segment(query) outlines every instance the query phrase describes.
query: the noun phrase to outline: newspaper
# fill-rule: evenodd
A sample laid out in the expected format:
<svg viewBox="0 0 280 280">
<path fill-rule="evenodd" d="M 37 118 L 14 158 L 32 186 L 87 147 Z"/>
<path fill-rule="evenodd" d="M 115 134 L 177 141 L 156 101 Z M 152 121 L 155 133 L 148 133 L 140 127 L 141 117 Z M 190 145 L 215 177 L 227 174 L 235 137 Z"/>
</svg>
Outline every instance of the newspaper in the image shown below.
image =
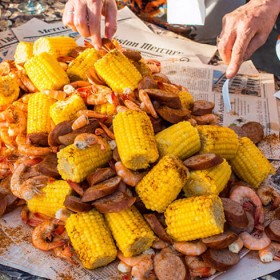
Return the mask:
<svg viewBox="0 0 280 280">
<path fill-rule="evenodd" d="M 18 40 L 14 34 L 11 30 L 7 30 L 7 31 L 0 32 L 0 62 L 5 59 L 7 60 L 11 59 L 8 55 L 7 57 L 8 52 L 13 48 L 15 48 L 18 43 Z"/>
</svg>

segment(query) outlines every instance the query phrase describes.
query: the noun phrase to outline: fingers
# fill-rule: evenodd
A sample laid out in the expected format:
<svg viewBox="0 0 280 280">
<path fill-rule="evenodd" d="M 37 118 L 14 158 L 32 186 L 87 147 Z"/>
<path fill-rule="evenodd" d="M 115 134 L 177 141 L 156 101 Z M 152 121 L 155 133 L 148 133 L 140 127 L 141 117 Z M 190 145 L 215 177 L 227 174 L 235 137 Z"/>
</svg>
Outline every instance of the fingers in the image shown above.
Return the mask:
<svg viewBox="0 0 280 280">
<path fill-rule="evenodd" d="M 86 1 L 74 1 L 74 12 L 75 10 L 74 17 L 74 24 L 78 32 L 84 37 L 88 37 L 90 36 L 90 32 L 88 24 L 88 10 Z"/>
<path fill-rule="evenodd" d="M 63 16 L 62 19 L 64 25 L 70 28 L 74 31 L 77 31 L 74 24 L 74 8 L 73 4 L 69 1 L 68 1 L 65 6 L 65 8 L 63 12 Z"/>
<path fill-rule="evenodd" d="M 100 26 L 101 22 L 102 0 L 94 2 L 93 1 L 89 1 L 88 6 L 88 14 L 89 28 L 90 36 L 92 40 L 93 45 L 98 49 L 101 48 L 102 45 L 101 40 L 101 35 Z"/>
<path fill-rule="evenodd" d="M 105 17 L 105 37 L 111 39 L 115 33 L 117 29 L 117 8 L 116 1 L 114 0 L 105 0 L 105 2 L 103 8 L 102 13 Z"/>
</svg>

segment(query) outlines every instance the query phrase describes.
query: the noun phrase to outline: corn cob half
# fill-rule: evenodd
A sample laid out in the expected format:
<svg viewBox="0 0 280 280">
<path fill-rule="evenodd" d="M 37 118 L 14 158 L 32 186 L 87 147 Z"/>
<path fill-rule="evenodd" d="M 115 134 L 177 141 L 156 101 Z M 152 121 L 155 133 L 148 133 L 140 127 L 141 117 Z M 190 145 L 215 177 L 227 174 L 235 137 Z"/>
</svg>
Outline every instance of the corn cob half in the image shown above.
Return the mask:
<svg viewBox="0 0 280 280">
<path fill-rule="evenodd" d="M 107 103 L 96 105 L 94 107 L 94 111 L 107 115 L 114 115 L 116 112 L 116 107 L 115 105 L 108 102 Z"/>
<path fill-rule="evenodd" d="M 201 195 L 216 194 L 218 195 L 225 187 L 231 175 L 231 167 L 225 159 L 222 163 L 214 167 L 208 169 L 191 171 L 187 184 L 183 187 L 184 192 L 187 197 Z"/>
<path fill-rule="evenodd" d="M 230 161 L 230 166 L 231 164 L 233 170 L 238 176 L 238 177 L 242 179 L 253 187 L 258 188 L 261 183 L 269 174 L 273 174 L 275 171 L 274 167 L 271 164 L 263 154 L 257 147 L 250 139 L 246 137 L 239 138 L 240 146 L 235 157 Z"/>
<path fill-rule="evenodd" d="M 57 153 L 58 161 L 57 169 L 61 176 L 65 180 L 70 180 L 75 182 L 79 182 L 83 181 L 86 177 L 88 175 L 94 171 L 99 167 L 106 165 L 112 156 L 112 152 L 109 144 L 105 144 L 104 150 L 101 150 L 100 145 L 96 144 L 83 150 L 75 147 L 74 144 L 72 144 L 62 149 Z"/>
<path fill-rule="evenodd" d="M 145 112 L 130 110 L 126 110 L 128 111 L 119 112 L 113 120 L 113 128 L 120 157 L 124 165 L 128 168 L 133 170 L 142 169 L 148 168 L 149 164 L 155 162 L 158 158 L 158 152 L 155 138 L 152 124 L 148 116 Z"/>
<path fill-rule="evenodd" d="M 27 126 L 27 132 L 28 134 L 35 133 L 44 133 L 48 134 L 50 132 L 51 128 L 51 124 L 50 109 L 51 105 L 55 102 L 55 100 L 50 98 L 46 95 L 42 93 L 38 92 L 39 93 L 35 93 L 29 98 L 28 105 Z"/>
<path fill-rule="evenodd" d="M 193 104 L 194 100 L 193 101 L 193 96 L 187 91 L 182 90 L 178 93 L 181 103 L 183 109 L 190 109 Z"/>
<path fill-rule="evenodd" d="M 89 68 L 93 67 L 94 63 L 100 58 L 100 56 L 97 50 L 93 48 L 88 48 L 78 55 L 69 65 L 67 71 L 67 73 L 71 81 L 83 80 L 87 80 L 87 76 L 86 74 Z"/>
<path fill-rule="evenodd" d="M 54 90 L 61 89 L 64 85 L 70 83 L 69 79 L 67 75 L 57 60 L 51 55 L 47 53 L 42 53 L 28 60 L 24 65 L 24 67 L 30 79 L 33 83 L 40 91 L 44 89 Z"/>
<path fill-rule="evenodd" d="M 81 213 L 73 214 L 66 220 L 66 230 L 74 249 L 82 263 L 85 268 L 90 269 L 94 269 L 103 266 L 107 265 L 115 259 L 117 254 L 117 250 L 107 225 L 103 217 L 99 212 L 95 210 L 90 211 L 85 213 Z"/>
<path fill-rule="evenodd" d="M 50 108 L 50 115 L 53 121 L 56 125 L 61 122 L 75 119 L 77 116 L 77 112 L 80 110 L 85 110 L 86 106 L 82 98 L 77 94 L 72 94 L 68 99 L 55 102 Z"/>
<path fill-rule="evenodd" d="M 76 42 L 73 38 L 64 36 L 58 36 L 56 37 L 42 37 L 38 39 L 34 42 L 33 51 L 34 55 L 38 55 L 44 52 L 46 52 L 52 55 L 56 58 L 60 56 L 67 56 L 71 50 L 72 50 L 78 46 Z"/>
<path fill-rule="evenodd" d="M 41 213 L 54 218 L 56 212 L 60 209 L 65 209 L 64 202 L 66 196 L 70 194 L 72 190 L 70 186 L 66 181 L 62 180 L 55 180 L 57 181 L 50 182 L 42 189 L 42 193 L 34 196 L 29 200 L 27 200 L 27 205 L 30 211 L 34 213 Z"/>
<path fill-rule="evenodd" d="M 136 191 L 139 196 L 145 205 L 145 207 L 154 211 L 160 212 L 164 212 L 166 208 L 178 195 L 187 181 L 189 173 L 187 168 L 183 164 L 181 161 L 172 155 L 166 155 L 160 160 L 142 180 L 138 183 L 136 187 Z"/>
<path fill-rule="evenodd" d="M 24 63 L 33 56 L 33 42 L 26 42 L 20 41 L 22 42 L 19 42 L 16 48 L 14 56 L 15 62 L 17 64 Z"/>
<path fill-rule="evenodd" d="M 169 205 L 165 212 L 165 216 L 167 227 L 167 233 L 176 241 L 189 241 L 210 236 L 213 235 L 218 234 L 223 232 L 223 226 L 225 221 L 224 212 L 221 199 L 217 195 L 211 194 L 213 195 L 191 197 L 174 201 L 174 202 Z"/>
<path fill-rule="evenodd" d="M 183 160 L 199 151 L 201 146 L 200 139 L 198 132 L 196 127 L 193 127 L 190 123 L 186 121 L 182 121 L 167 128 L 163 130 L 156 134 L 156 139 L 159 152 L 161 157 L 168 154 L 172 154 L 177 157 Z"/>
<path fill-rule="evenodd" d="M 103 57 L 96 62 L 95 62 L 94 66 L 97 72 L 106 82 L 110 86 L 114 92 L 121 94 L 128 89 L 133 90 L 137 88 L 138 84 L 142 77 L 138 70 L 135 67 L 126 56 L 122 54 L 119 50 L 115 49 L 108 53 Z"/>
<path fill-rule="evenodd" d="M 212 125 L 198 125 L 197 128 L 200 136 L 201 142 L 202 147 L 201 148 L 200 153 L 214 153 L 219 155 L 226 159 L 232 159 L 236 154 L 239 146 L 238 137 L 236 133 L 231 129 L 227 127 L 224 127 Z"/>
<path fill-rule="evenodd" d="M 18 98 L 19 94 L 20 91 L 19 86 L 15 78 L 8 76 L 0 76 L 0 105 L 6 105 L 10 104 Z"/>
<path fill-rule="evenodd" d="M 114 213 L 106 213 L 105 216 L 107 222 L 118 247 L 125 257 L 137 255 L 148 249 L 152 244 L 155 238 L 153 232 L 147 224 L 142 216 L 136 208 L 134 206 L 122 211 Z"/>
</svg>

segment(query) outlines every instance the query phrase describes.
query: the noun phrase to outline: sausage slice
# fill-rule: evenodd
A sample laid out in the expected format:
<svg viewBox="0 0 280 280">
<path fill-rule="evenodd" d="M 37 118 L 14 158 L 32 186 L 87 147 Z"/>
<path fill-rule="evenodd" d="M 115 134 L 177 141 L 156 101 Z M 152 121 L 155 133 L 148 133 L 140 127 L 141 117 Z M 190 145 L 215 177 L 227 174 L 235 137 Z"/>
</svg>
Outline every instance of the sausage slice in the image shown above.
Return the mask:
<svg viewBox="0 0 280 280">
<path fill-rule="evenodd" d="M 230 244 L 238 239 L 238 235 L 236 233 L 229 231 L 227 231 L 220 234 L 215 235 L 205 238 L 202 239 L 202 242 L 208 247 L 218 249 L 222 249 L 227 248 Z"/>
<path fill-rule="evenodd" d="M 74 121 L 73 120 L 71 121 L 64 121 L 56 125 L 51 131 L 48 136 L 48 142 L 50 146 L 58 146 L 63 143 L 61 143 L 58 138 L 59 136 L 64 135 L 68 133 L 72 132 L 72 125 Z"/>
<path fill-rule="evenodd" d="M 99 168 L 94 172 L 87 176 L 87 182 L 88 182 L 90 186 L 92 186 L 103 181 L 108 179 L 116 175 L 116 172 L 112 169 L 110 167 L 107 167 L 103 168 Z"/>
<path fill-rule="evenodd" d="M 193 156 L 189 158 L 184 161 L 184 165 L 189 168 L 193 170 L 201 170 L 210 168 L 218 165 L 222 163 L 223 162 L 223 158 L 221 156 L 211 153 L 205 153 L 207 154 L 202 154 Z"/>
<path fill-rule="evenodd" d="M 214 103 L 209 101 L 203 100 L 197 100 L 193 102 L 192 114 L 197 116 L 201 116 L 203 115 L 212 113 L 213 110 L 215 105 Z"/>
<path fill-rule="evenodd" d="M 245 211 L 241 204 L 228 198 L 221 198 L 222 200 L 225 216 L 227 223 L 231 226 L 238 228 L 243 228 L 245 229 L 249 222 Z"/>
<path fill-rule="evenodd" d="M 81 201 L 81 198 L 71 195 L 67 195 L 64 202 L 64 206 L 70 210 L 74 212 L 86 212 L 88 211 L 93 207 L 89 204 L 85 203 Z"/>
<path fill-rule="evenodd" d="M 86 202 L 95 200 L 110 194 L 114 192 L 118 187 L 118 186 L 121 181 L 121 177 L 117 176 L 116 176 L 112 178 L 111 178 L 100 183 L 101 184 L 94 185 L 86 189 L 82 198 L 82 202 Z"/>
<path fill-rule="evenodd" d="M 120 191 L 117 191 L 112 194 L 97 200 L 92 203 L 92 204 L 98 211 L 102 213 L 106 213 L 119 212 L 128 208 L 132 206 L 136 200 L 136 197 L 128 196 L 127 194 Z"/>
<path fill-rule="evenodd" d="M 159 280 L 185 280 L 187 277 L 187 270 L 185 265 L 181 258 L 171 251 L 167 249 L 164 249 L 155 255 L 154 260 L 154 269 L 155 273 Z"/>
<path fill-rule="evenodd" d="M 255 144 L 259 143 L 264 137 L 264 132 L 263 128 L 261 124 L 257 122 L 252 121 L 246 123 L 241 126 L 242 130 L 245 132 L 246 136 L 252 140 Z"/>
<path fill-rule="evenodd" d="M 43 158 L 43 160 L 36 165 L 35 164 L 35 169 L 44 175 L 49 176 L 55 178 L 59 178 L 60 176 L 60 175 L 57 169 L 57 155 L 54 153 L 50 153 Z"/>
<path fill-rule="evenodd" d="M 212 267 L 218 271 L 225 271 L 237 264 L 240 260 L 240 258 L 238 254 L 232 252 L 227 249 L 217 249 L 209 248 L 202 256 L 203 260 Z"/>
<path fill-rule="evenodd" d="M 184 120 L 190 118 L 191 114 L 191 112 L 187 109 L 175 109 L 165 106 L 161 106 L 158 108 L 156 108 L 157 113 L 165 120 L 169 122 L 174 124 Z"/>
<path fill-rule="evenodd" d="M 275 220 L 271 222 L 265 229 L 265 231 L 267 235 L 270 239 L 275 241 L 280 242 L 280 220 Z"/>
</svg>

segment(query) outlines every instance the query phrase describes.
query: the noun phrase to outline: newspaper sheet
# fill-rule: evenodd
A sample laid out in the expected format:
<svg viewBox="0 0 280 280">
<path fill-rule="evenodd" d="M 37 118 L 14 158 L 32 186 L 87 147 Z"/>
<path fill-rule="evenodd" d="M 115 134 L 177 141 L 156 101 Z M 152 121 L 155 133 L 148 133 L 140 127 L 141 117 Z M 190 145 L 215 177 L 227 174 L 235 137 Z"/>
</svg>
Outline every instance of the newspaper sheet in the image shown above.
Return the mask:
<svg viewBox="0 0 280 280">
<path fill-rule="evenodd" d="M 10 59 L 7 55 L 10 49 L 15 48 L 18 43 L 18 40 L 14 34 L 11 30 L 7 30 L 7 31 L 0 32 L 0 62 L 5 59 L 7 60 Z"/>
</svg>

